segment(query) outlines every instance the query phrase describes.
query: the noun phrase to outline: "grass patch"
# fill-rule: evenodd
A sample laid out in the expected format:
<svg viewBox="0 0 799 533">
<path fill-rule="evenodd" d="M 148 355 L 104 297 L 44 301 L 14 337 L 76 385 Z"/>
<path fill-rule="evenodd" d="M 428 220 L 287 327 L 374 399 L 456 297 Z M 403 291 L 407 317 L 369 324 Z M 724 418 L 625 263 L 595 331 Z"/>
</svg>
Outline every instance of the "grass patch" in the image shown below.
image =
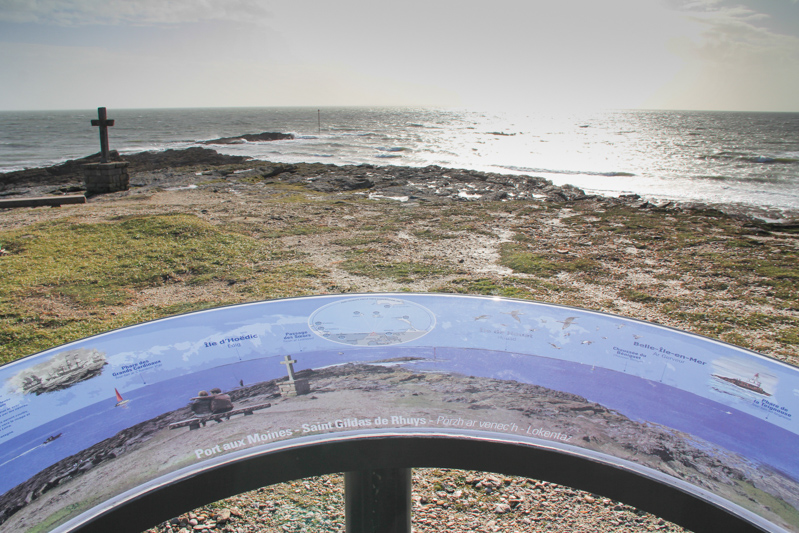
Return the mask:
<svg viewBox="0 0 799 533">
<path fill-rule="evenodd" d="M 500 264 L 509 268 L 516 272 L 536 275 L 542 277 L 551 277 L 557 274 L 560 270 L 558 264 L 552 261 L 545 255 L 537 254 L 527 251 L 527 248 L 514 243 L 503 243 L 500 248 Z"/>
<path fill-rule="evenodd" d="M 747 497 L 754 500 L 764 507 L 770 510 L 789 524 L 795 526 L 799 526 L 799 511 L 787 503 L 783 500 L 755 487 L 750 483 L 738 480 L 736 480 L 737 486 L 745 493 Z M 741 499 L 738 503 L 743 506 L 748 507 L 749 501 L 745 499 Z"/>
<path fill-rule="evenodd" d="M 368 233 L 359 235 L 351 237 L 346 237 L 333 240 L 331 244 L 347 247 L 354 247 L 363 246 L 374 243 L 384 242 L 386 239 L 386 235 L 382 233 Z"/>
<path fill-rule="evenodd" d="M 453 293 L 460 294 L 474 294 L 526 299 L 532 298 L 531 290 L 523 284 L 517 283 L 515 279 L 511 278 L 495 279 L 463 279 L 454 280 L 446 285 L 436 288 L 435 292 Z"/>
<path fill-rule="evenodd" d="M 0 283 L 0 294 L 18 294 L 45 293 L 63 295 L 79 305 L 96 305 L 96 299 L 91 290 L 109 289 L 113 299 L 121 299 L 120 291 L 157 285 L 177 280 L 199 277 L 221 279 L 230 275 L 237 275 L 243 263 L 249 263 L 252 257 L 265 256 L 269 250 L 263 243 L 240 235 L 222 232 L 213 226 L 195 217 L 186 215 L 168 215 L 149 217 L 133 217 L 106 224 L 76 224 L 65 220 L 32 226 L 23 234 L 4 233 L 1 238 L 17 245 L 19 252 L 3 259 L 5 275 Z"/>
<path fill-rule="evenodd" d="M 260 273 L 256 279 L 242 288 L 243 291 L 257 299 L 267 299 L 307 295 L 318 293 L 319 287 L 324 285 L 328 271 L 319 269 L 308 263 L 290 263 L 276 266 Z"/>
<path fill-rule="evenodd" d="M 658 300 L 657 298 L 643 291 L 637 289 L 629 288 L 625 288 L 620 291 L 621 296 L 625 299 L 632 302 L 645 303 L 650 303 L 654 302 Z"/>
<path fill-rule="evenodd" d="M 738 249 L 747 249 L 751 248 L 762 247 L 763 243 L 755 240 L 749 239 L 743 239 L 737 238 L 725 242 L 725 246 L 729 248 Z"/>
<path fill-rule="evenodd" d="M 269 262 L 272 250 L 268 243 L 235 233 L 224 232 L 192 215 L 163 215 L 147 217 L 126 217 L 107 223 L 78 223 L 62 220 L 35 225 L 22 230 L 0 233 L 0 240 L 12 253 L 0 257 L 4 275 L 0 279 L 0 342 L 3 346 L 2 362 L 130 323 L 110 314 L 106 309 L 131 303 L 141 289 L 177 283 L 202 284 L 212 281 L 225 281 L 231 285 L 249 281 L 260 275 L 255 265 Z M 149 319 L 172 314 L 174 310 L 167 307 L 156 313 L 149 313 Z"/>
<path fill-rule="evenodd" d="M 783 265 L 778 264 L 774 265 L 768 265 L 757 268 L 757 273 L 761 275 L 777 282 L 785 280 L 793 284 L 795 283 L 799 283 L 799 267 L 799 256 L 794 256 L 794 258 L 798 263 L 794 263 L 793 266 Z"/>
<path fill-rule="evenodd" d="M 426 229 L 422 230 L 414 231 L 413 234 L 417 238 L 425 240 L 434 240 L 449 239 L 456 238 L 456 235 L 449 233 L 444 233 L 439 231 L 435 231 L 430 229 Z"/>
<path fill-rule="evenodd" d="M 760 313 L 736 314 L 724 311 L 688 312 L 673 310 L 669 314 L 673 317 L 690 324 L 694 331 L 707 335 L 717 337 L 724 336 L 728 338 L 731 333 L 738 332 L 773 330 L 785 325 L 792 325 L 797 321 L 788 317 L 783 317 Z"/>
<path fill-rule="evenodd" d="M 278 238 L 288 236 L 316 235 L 329 232 L 338 229 L 322 224 L 309 225 L 307 224 L 293 224 L 281 229 L 276 229 L 264 231 L 262 232 L 262 236 L 268 238 Z"/>
<path fill-rule="evenodd" d="M 787 344 L 795 345 L 799 345 L 799 327 L 792 327 L 777 332 L 776 337 L 777 341 Z"/>
<path fill-rule="evenodd" d="M 49 531 L 87 509 L 89 505 L 86 501 L 81 502 L 69 505 L 60 509 L 46 518 L 40 523 L 31 528 L 27 529 L 25 533 L 40 533 Z"/>
<path fill-rule="evenodd" d="M 552 277 L 561 272 L 582 273 L 593 275 L 601 275 L 605 273 L 600 263 L 588 257 L 580 256 L 530 252 L 525 245 L 512 242 L 502 243 L 500 250 L 500 264 L 520 273 L 530 274 L 542 277 Z"/>
<path fill-rule="evenodd" d="M 399 282 L 408 282 L 433 276 L 441 276 L 454 273 L 451 268 L 435 264 L 431 262 L 385 262 L 373 261 L 366 258 L 355 257 L 346 260 L 340 264 L 342 269 L 352 274 L 366 276 L 373 278 L 393 280 Z"/>
</svg>

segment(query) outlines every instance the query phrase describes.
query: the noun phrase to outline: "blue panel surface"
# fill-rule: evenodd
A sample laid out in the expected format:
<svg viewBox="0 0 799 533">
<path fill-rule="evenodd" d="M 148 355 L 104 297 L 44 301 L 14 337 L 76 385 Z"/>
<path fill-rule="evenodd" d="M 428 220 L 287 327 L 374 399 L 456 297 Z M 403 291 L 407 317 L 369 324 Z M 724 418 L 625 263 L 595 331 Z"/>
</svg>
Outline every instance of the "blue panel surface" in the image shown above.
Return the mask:
<svg viewBox="0 0 799 533">
<path fill-rule="evenodd" d="M 0 367 L 0 530 L 24 531 L 40 523 L 64 532 L 140 493 L 229 460 L 330 438 L 397 433 L 461 435 L 549 447 L 619 465 L 714 502 L 768 531 L 799 531 L 799 432 L 799 369 L 737 347 L 662 326 L 585 310 L 511 299 L 433 294 L 376 294 L 323 296 L 269 301 L 214 309 L 150 322 L 92 337 Z"/>
</svg>

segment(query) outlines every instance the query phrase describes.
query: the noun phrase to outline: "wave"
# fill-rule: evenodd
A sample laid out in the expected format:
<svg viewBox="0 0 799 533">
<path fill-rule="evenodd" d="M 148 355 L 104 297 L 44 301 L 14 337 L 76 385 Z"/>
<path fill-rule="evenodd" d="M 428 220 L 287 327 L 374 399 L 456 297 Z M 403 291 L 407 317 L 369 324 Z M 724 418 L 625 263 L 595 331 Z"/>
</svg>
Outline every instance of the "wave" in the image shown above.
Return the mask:
<svg viewBox="0 0 799 533">
<path fill-rule="evenodd" d="M 386 152 L 396 152 L 409 151 L 412 149 L 405 147 L 377 147 L 376 150 Z"/>
<path fill-rule="evenodd" d="M 32 168 L 37 168 L 38 163 L 35 165 L 26 165 L 28 166 L 22 165 L 23 166 L 18 165 L 0 166 L 0 174 L 15 172 L 26 170 Z"/>
<path fill-rule="evenodd" d="M 636 174 L 633 173 L 620 171 L 621 172 L 600 172 L 596 174 L 609 177 L 634 177 Z M 596 173 L 587 172 L 583 172 L 583 174 L 594 174 Z"/>
<path fill-rule="evenodd" d="M 700 159 L 709 160 L 723 160 L 738 161 L 757 164 L 792 164 L 799 163 L 799 157 L 793 155 L 771 156 L 758 155 L 744 152 L 721 152 L 714 154 L 710 154 L 699 156 Z"/>
<path fill-rule="evenodd" d="M 19 141 L 10 141 L 8 142 L 0 141 L 0 145 L 14 149 L 30 149 L 38 147 L 36 144 L 17 142 Z"/>
<path fill-rule="evenodd" d="M 704 154 L 697 157 L 700 159 L 709 160 L 738 159 L 747 156 L 747 154 L 743 152 L 727 151 L 711 154 Z"/>
<path fill-rule="evenodd" d="M 331 131 L 335 131 L 337 135 L 345 137 L 349 136 L 352 137 L 373 137 L 378 136 L 385 137 L 385 135 L 374 132 L 368 132 L 356 131 L 347 129 L 331 128 Z"/>
<path fill-rule="evenodd" d="M 633 177 L 637 174 L 623 171 L 609 171 L 605 172 L 593 171 L 561 170 L 512 166 L 500 166 L 498 167 L 517 172 L 532 173 L 562 174 L 565 175 L 585 175 L 611 177 Z"/>
<path fill-rule="evenodd" d="M 515 133 L 509 133 L 497 131 L 493 131 L 489 132 L 485 132 L 485 134 L 489 135 L 500 136 L 514 136 L 517 134 Z"/>
<path fill-rule="evenodd" d="M 754 158 L 745 158 L 745 160 L 753 163 L 770 164 L 790 164 L 799 162 L 799 158 L 785 157 L 776 157 L 762 156 L 758 156 Z"/>
<path fill-rule="evenodd" d="M 778 184 L 784 182 L 785 178 L 777 176 L 738 176 L 740 177 L 721 175 L 699 175 L 697 176 L 693 176 L 689 179 L 699 181 L 710 181 L 732 183 L 738 183 L 745 184 L 749 183 L 772 184 Z"/>
<path fill-rule="evenodd" d="M 699 176 L 695 176 L 694 179 L 704 181 L 716 181 L 720 182 L 729 181 L 734 181 L 736 179 L 730 176 L 718 175 L 701 175 Z"/>
</svg>

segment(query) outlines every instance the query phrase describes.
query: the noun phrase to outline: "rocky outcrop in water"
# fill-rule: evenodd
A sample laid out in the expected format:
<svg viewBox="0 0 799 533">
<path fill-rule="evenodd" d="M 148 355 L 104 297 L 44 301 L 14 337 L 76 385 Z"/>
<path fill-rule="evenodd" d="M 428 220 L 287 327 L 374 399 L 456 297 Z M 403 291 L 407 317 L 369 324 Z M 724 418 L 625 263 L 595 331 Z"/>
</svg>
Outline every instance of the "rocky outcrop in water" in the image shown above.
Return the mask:
<svg viewBox="0 0 799 533">
<path fill-rule="evenodd" d="M 267 142 L 279 140 L 292 140 L 296 137 L 292 134 L 287 134 L 276 132 L 265 132 L 257 134 L 246 134 L 234 137 L 228 137 L 205 141 L 201 142 L 200 144 L 208 145 L 231 144 L 241 144 L 247 142 L 253 143 L 258 142 Z"/>
</svg>

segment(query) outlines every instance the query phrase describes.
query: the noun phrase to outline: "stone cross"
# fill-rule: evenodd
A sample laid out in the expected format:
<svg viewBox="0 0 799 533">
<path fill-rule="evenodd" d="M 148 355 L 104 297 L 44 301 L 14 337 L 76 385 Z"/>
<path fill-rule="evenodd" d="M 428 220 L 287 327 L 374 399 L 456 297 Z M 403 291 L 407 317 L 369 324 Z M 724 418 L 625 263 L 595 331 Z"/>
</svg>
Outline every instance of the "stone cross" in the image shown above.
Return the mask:
<svg viewBox="0 0 799 533">
<path fill-rule="evenodd" d="M 114 120 L 107 119 L 106 110 L 105 106 L 98 108 L 98 119 L 91 120 L 91 126 L 99 126 L 101 150 L 101 163 L 109 163 L 108 135 L 107 127 L 114 126 Z"/>
<path fill-rule="evenodd" d="M 287 366 L 288 375 L 289 379 L 289 382 L 294 382 L 295 380 L 293 364 L 297 362 L 296 360 L 292 360 L 290 356 L 286 355 L 284 360 L 279 363 Z"/>
</svg>

